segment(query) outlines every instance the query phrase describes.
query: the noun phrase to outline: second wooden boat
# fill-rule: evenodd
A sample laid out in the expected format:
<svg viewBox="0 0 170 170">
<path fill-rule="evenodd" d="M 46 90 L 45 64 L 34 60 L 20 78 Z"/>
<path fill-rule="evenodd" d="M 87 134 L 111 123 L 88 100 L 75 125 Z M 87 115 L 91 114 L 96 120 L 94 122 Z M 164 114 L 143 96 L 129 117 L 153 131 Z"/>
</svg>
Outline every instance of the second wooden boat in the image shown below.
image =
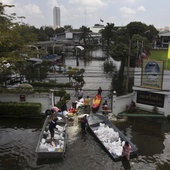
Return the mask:
<svg viewBox="0 0 170 170">
<path fill-rule="evenodd" d="M 97 110 L 99 108 L 101 101 L 101 95 L 96 95 L 93 99 L 92 104 L 92 108 L 93 110 Z"/>
</svg>

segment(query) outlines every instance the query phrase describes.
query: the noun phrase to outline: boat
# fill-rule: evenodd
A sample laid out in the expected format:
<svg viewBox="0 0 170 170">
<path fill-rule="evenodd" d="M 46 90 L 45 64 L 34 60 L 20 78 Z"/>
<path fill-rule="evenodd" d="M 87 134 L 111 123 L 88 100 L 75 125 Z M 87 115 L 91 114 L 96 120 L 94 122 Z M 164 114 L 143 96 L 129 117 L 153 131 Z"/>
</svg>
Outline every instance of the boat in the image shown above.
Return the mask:
<svg viewBox="0 0 170 170">
<path fill-rule="evenodd" d="M 67 134 L 67 129 L 66 118 L 61 114 L 56 116 L 58 117 L 56 128 L 58 129 L 55 129 L 54 138 L 55 139 L 52 143 L 52 145 L 50 144 L 51 140 L 50 137 L 51 139 L 50 133 L 48 129 L 49 129 L 49 124 L 51 120 L 51 115 L 48 115 L 46 118 L 40 134 L 35 152 L 37 153 L 38 158 L 63 158 L 66 150 Z"/>
<path fill-rule="evenodd" d="M 92 109 L 95 111 L 97 111 L 98 107 L 99 108 L 101 101 L 101 95 L 97 95 L 93 98 L 92 105 Z"/>
<path fill-rule="evenodd" d="M 130 156 L 131 158 L 137 156 L 137 148 L 131 141 L 127 139 L 123 133 L 106 118 L 105 116 L 97 114 L 92 114 L 87 117 L 87 118 L 89 126 L 88 130 L 89 129 L 103 148 L 109 155 L 114 161 L 118 161 L 122 159 L 121 158 L 122 148 L 125 142 L 127 141 L 131 147 Z M 103 133 L 101 136 L 99 133 L 99 128 L 100 130 L 100 134 L 103 129 Z M 100 127 L 101 128 L 103 128 L 101 131 Z M 108 137 L 103 137 L 106 136 Z M 109 133 L 108 131 L 109 129 Z M 112 134 L 113 133 L 115 134 Z"/>
</svg>

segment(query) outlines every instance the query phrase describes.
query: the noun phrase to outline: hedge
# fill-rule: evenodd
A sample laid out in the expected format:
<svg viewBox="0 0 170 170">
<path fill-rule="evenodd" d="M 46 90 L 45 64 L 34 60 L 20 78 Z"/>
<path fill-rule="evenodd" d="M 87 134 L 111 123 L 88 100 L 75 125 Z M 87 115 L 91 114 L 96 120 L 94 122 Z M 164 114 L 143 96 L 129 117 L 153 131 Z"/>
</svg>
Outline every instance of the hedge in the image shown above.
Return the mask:
<svg viewBox="0 0 170 170">
<path fill-rule="evenodd" d="M 0 102 L 0 115 L 15 115 L 19 116 L 26 115 L 32 115 L 39 114 L 41 111 L 41 104 L 39 103 L 23 103 L 9 102 L 11 103 L 7 102 Z"/>
<path fill-rule="evenodd" d="M 71 83 L 51 83 L 39 82 L 35 82 L 30 84 L 34 87 L 50 87 L 48 88 L 55 87 L 61 88 L 65 87 L 69 88 L 73 86 L 72 85 Z"/>
</svg>

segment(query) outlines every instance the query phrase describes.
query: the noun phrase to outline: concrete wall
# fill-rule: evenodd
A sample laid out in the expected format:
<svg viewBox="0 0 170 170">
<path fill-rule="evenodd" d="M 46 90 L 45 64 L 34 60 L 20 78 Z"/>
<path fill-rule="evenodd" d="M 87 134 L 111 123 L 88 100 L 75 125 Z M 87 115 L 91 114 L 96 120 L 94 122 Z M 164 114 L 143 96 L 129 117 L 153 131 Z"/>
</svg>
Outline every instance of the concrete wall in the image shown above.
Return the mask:
<svg viewBox="0 0 170 170">
<path fill-rule="evenodd" d="M 169 106 L 168 105 L 168 95 L 165 95 L 164 100 L 164 107 L 163 108 L 159 107 L 157 107 L 158 111 L 158 113 L 162 114 L 166 114 L 166 108 L 167 110 Z M 142 110 L 144 110 L 152 112 L 152 111 L 154 107 L 154 106 L 144 104 L 136 103 L 136 107 Z M 136 102 L 137 94 L 137 92 L 133 92 L 135 93 L 135 97 L 134 101 Z"/>
<path fill-rule="evenodd" d="M 21 101 L 20 98 L 20 96 L 21 94 L 2 94 L 0 92 L 0 102 L 15 102 L 22 103 L 26 102 L 31 103 L 41 103 L 41 113 L 45 113 L 46 110 L 51 108 L 53 104 L 57 103 L 59 99 L 58 97 L 53 98 L 53 93 L 45 94 L 22 94 L 23 95 L 25 96 L 25 101 Z"/>
<path fill-rule="evenodd" d="M 133 93 L 126 95 L 117 97 L 116 95 L 113 95 L 113 104 L 112 106 L 113 114 L 117 116 L 119 113 L 126 111 L 126 106 L 129 105 L 130 105 L 132 99 L 133 100 L 135 101 L 135 93 Z"/>
<path fill-rule="evenodd" d="M 144 104 L 136 103 L 137 94 L 135 90 L 133 93 L 126 95 L 117 97 L 115 94 L 113 97 L 113 104 L 112 106 L 113 114 L 117 116 L 120 113 L 126 111 L 126 106 L 129 105 L 130 105 L 132 99 L 136 104 L 136 107 L 142 110 L 144 110 L 152 112 L 153 108 L 153 106 Z M 163 114 L 166 116 L 170 115 L 170 96 L 168 92 L 165 96 L 164 101 L 164 106 L 163 108 L 159 107 L 157 107 L 158 109 L 158 113 Z"/>
</svg>

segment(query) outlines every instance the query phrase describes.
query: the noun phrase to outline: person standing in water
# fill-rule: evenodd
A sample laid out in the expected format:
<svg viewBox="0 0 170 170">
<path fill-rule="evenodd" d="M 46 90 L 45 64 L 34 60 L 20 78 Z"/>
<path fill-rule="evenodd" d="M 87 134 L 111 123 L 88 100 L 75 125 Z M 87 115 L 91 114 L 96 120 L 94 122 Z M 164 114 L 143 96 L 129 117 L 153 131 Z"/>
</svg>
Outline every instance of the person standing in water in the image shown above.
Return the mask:
<svg viewBox="0 0 170 170">
<path fill-rule="evenodd" d="M 122 157 L 125 157 L 128 161 L 130 158 L 130 153 L 131 147 L 127 141 L 126 141 L 123 147 L 122 153 Z"/>
<path fill-rule="evenodd" d="M 85 115 L 84 117 L 80 119 L 81 124 L 81 128 L 82 132 L 85 132 L 86 130 L 86 123 L 88 126 L 87 116 Z"/>
</svg>

